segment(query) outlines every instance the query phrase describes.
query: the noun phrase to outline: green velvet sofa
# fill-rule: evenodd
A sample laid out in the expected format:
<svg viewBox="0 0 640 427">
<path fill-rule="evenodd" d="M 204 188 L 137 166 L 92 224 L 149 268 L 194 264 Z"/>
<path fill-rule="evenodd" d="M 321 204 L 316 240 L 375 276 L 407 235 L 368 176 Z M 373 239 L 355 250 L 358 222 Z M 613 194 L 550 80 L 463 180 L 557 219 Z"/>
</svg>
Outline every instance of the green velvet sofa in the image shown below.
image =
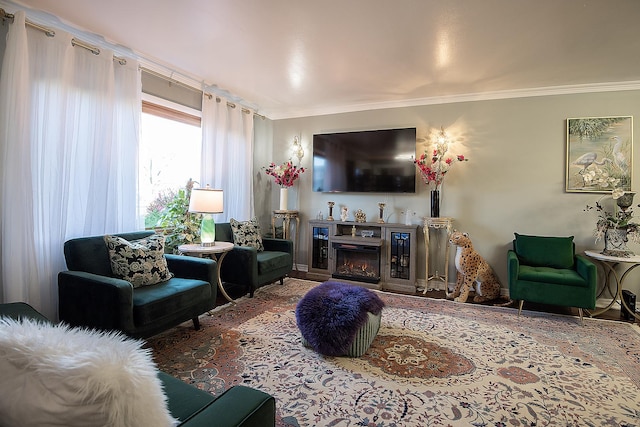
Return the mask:
<svg viewBox="0 0 640 427">
<path fill-rule="evenodd" d="M 275 426 L 275 401 L 273 397 L 261 391 L 242 386 L 236 386 L 229 389 L 219 396 L 214 396 L 187 384 L 163 372 L 158 371 L 158 377 L 162 383 L 164 392 L 167 397 L 168 408 L 172 416 L 181 422 L 178 426 L 185 427 L 208 427 L 212 426 L 223 427 L 239 426 L 244 427 L 266 427 Z M 6 316 L 16 319 L 23 317 L 48 322 L 49 320 L 29 305 L 24 303 L 0 304 L 0 316 Z"/>
<path fill-rule="evenodd" d="M 282 285 L 284 277 L 293 270 L 293 242 L 290 240 L 262 237 L 264 251 L 258 251 L 255 247 L 243 246 L 235 246 L 226 256 L 221 264 L 221 277 L 223 282 L 242 287 L 248 291 L 252 297 L 256 289 L 279 280 Z M 216 240 L 234 243 L 233 231 L 230 223 L 216 223 Z"/>
<path fill-rule="evenodd" d="M 513 249 L 508 251 L 507 264 L 510 299 L 520 301 L 518 314 L 520 314 L 524 301 L 546 304 L 573 307 L 578 308 L 580 317 L 582 322 L 583 309 L 595 309 L 597 281 L 597 266 L 585 256 L 575 253 L 575 245 L 572 237 L 551 237 L 523 235 L 516 233 L 513 242 Z"/>
<path fill-rule="evenodd" d="M 198 316 L 214 308 L 216 304 L 217 290 L 217 264 L 216 260 L 165 254 L 169 271 L 175 275 L 169 280 L 153 285 L 134 288 L 130 282 L 113 277 L 108 251 L 102 235 L 68 240 L 64 245 L 64 254 L 68 270 L 58 274 L 59 318 L 72 326 L 82 326 L 106 330 L 119 330 L 132 337 L 146 338 L 192 319 L 195 329 L 199 328 Z M 115 234 L 129 241 L 151 236 L 154 231 Z"/>
</svg>

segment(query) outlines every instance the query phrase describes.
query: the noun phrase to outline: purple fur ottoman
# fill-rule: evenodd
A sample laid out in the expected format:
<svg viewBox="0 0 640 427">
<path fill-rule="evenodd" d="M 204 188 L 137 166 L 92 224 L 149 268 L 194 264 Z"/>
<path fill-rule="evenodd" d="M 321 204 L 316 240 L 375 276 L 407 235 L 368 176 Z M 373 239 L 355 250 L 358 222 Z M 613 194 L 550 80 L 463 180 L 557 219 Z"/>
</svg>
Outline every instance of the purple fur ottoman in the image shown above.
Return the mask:
<svg viewBox="0 0 640 427">
<path fill-rule="evenodd" d="M 341 356 L 360 357 L 366 352 L 379 330 L 382 310 L 384 303 L 374 292 L 362 287 L 331 281 L 327 281 L 309 291 L 298 303 L 296 309 L 296 321 L 302 335 L 302 341 L 305 346 L 310 347 L 321 354 L 329 356 Z"/>
</svg>

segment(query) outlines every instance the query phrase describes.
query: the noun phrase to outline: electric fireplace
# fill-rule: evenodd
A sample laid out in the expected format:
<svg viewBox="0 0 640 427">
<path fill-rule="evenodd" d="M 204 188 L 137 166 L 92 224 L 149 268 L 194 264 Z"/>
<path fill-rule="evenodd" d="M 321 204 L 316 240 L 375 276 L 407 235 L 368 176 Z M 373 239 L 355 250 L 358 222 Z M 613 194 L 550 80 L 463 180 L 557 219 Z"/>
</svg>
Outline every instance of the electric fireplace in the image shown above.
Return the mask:
<svg viewBox="0 0 640 427">
<path fill-rule="evenodd" d="M 357 244 L 337 243 L 333 243 L 333 247 L 335 251 L 335 266 L 332 278 L 345 279 L 370 283 L 378 283 L 380 280 L 380 247 L 373 245 Z"/>
</svg>

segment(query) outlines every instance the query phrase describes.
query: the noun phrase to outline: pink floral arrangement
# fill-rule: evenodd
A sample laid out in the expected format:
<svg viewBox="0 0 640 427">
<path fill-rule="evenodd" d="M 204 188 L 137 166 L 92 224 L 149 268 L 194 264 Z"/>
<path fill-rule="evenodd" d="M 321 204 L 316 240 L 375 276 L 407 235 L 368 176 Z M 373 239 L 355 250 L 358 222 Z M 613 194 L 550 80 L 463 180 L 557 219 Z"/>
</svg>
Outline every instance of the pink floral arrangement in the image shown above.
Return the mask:
<svg viewBox="0 0 640 427">
<path fill-rule="evenodd" d="M 266 169 L 265 173 L 272 176 L 275 178 L 275 182 L 282 187 L 290 187 L 294 185 L 295 180 L 299 178 L 300 174 L 304 173 L 305 169 L 302 167 L 298 167 L 294 165 L 291 161 L 287 161 L 281 165 L 277 165 L 271 161 L 270 165 Z"/>
<path fill-rule="evenodd" d="M 442 184 L 447 173 L 455 162 L 464 162 L 469 160 L 463 155 L 458 155 L 454 157 L 445 157 L 448 150 L 448 144 L 436 144 L 436 149 L 433 150 L 433 153 L 430 157 L 426 151 L 417 159 L 414 162 L 420 171 L 423 181 L 433 189 L 439 189 Z"/>
</svg>

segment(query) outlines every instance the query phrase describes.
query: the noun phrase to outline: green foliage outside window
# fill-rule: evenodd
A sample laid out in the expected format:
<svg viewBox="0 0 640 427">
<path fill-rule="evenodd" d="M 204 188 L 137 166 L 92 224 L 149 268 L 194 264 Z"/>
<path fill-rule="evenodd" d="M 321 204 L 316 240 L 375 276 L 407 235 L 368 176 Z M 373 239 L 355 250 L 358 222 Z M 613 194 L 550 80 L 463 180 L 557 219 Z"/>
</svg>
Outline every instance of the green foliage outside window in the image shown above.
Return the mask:
<svg viewBox="0 0 640 427">
<path fill-rule="evenodd" d="M 148 213 L 146 222 L 150 223 L 152 228 L 161 228 L 166 240 L 165 253 L 178 253 L 178 246 L 184 244 L 199 243 L 200 226 L 202 218 L 202 214 L 189 213 L 188 209 L 189 207 L 190 197 L 194 182 L 190 179 L 184 188 L 161 193 L 148 208 Z"/>
</svg>

